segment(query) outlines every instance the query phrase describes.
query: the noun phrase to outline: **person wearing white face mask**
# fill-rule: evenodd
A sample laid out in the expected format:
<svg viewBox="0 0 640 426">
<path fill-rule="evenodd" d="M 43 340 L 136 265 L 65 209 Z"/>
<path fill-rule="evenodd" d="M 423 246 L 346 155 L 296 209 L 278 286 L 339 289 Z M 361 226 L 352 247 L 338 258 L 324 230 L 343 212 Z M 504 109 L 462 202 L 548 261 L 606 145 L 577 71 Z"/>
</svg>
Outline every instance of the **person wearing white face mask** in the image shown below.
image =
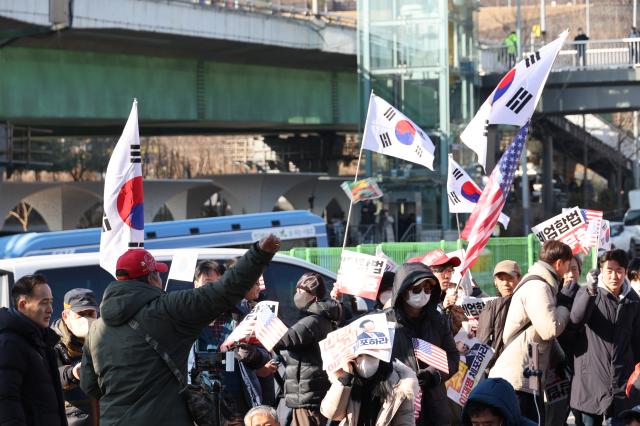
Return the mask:
<svg viewBox="0 0 640 426">
<path fill-rule="evenodd" d="M 414 407 L 415 397 L 418 393 L 418 381 L 414 371 L 397 360 L 390 363 L 368 354 L 361 354 L 349 362 L 331 378 L 332 384 L 321 404 L 321 411 L 323 415 L 332 420 L 340 422 L 340 426 L 357 426 L 410 425 L 414 424 Z"/>
<path fill-rule="evenodd" d="M 447 400 L 445 381 L 458 371 L 459 356 L 450 327 L 449 320 L 437 310 L 442 290 L 436 277 L 429 267 L 421 263 L 406 263 L 399 268 L 394 279 L 391 303 L 392 310 L 387 316 L 388 321 L 396 321 L 396 327 L 392 353 L 392 359 L 397 359 L 416 373 L 422 393 L 421 404 L 421 412 L 416 424 L 423 425 L 442 425 L 451 423 L 451 415 Z M 423 363 L 415 357 L 412 339 L 418 338 L 442 348 L 447 355 L 449 373 L 445 374 L 430 366 Z"/>
<path fill-rule="evenodd" d="M 76 426 L 93 425 L 95 416 L 94 404 L 86 394 L 79 387 L 82 352 L 84 341 L 93 322 L 97 317 L 98 307 L 94 293 L 90 289 L 77 288 L 67 292 L 64 297 L 64 309 L 62 313 L 62 318 L 53 323 L 51 327 L 60 337 L 60 341 L 54 348 L 57 358 L 58 366 L 65 402 L 65 410 L 69 426 Z"/>
</svg>

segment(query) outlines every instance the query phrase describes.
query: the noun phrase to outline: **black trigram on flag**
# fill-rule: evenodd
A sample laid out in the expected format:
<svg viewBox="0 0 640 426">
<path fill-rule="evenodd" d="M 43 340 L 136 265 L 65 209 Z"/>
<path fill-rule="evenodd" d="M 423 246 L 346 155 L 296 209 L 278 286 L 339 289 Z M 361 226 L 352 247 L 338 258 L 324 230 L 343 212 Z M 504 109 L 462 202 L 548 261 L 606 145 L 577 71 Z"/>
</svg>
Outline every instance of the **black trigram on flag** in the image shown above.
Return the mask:
<svg viewBox="0 0 640 426">
<path fill-rule="evenodd" d="M 380 134 L 379 137 L 381 141 L 383 148 L 385 148 L 391 146 L 391 141 L 389 136 L 387 132 Z"/>
<path fill-rule="evenodd" d="M 455 192 L 456 191 L 450 191 L 448 195 L 452 205 L 453 203 L 454 205 L 460 203 L 461 201 Z"/>
<path fill-rule="evenodd" d="M 463 177 L 463 173 L 457 168 L 455 168 L 452 173 L 456 180 L 458 180 Z"/>
<path fill-rule="evenodd" d="M 128 245 L 129 248 L 131 249 L 140 248 L 144 248 L 144 243 L 142 242 L 130 242 Z"/>
<path fill-rule="evenodd" d="M 102 232 L 112 231 L 110 230 L 112 229 L 111 227 L 108 219 L 106 215 L 103 216 L 102 227 Z"/>
<path fill-rule="evenodd" d="M 525 58 L 525 64 L 527 68 L 534 64 L 541 59 L 539 51 L 536 51 L 536 52 Z"/>
<path fill-rule="evenodd" d="M 488 136 L 488 132 L 489 120 L 485 120 L 485 124 L 483 130 L 483 136 L 486 137 Z"/>
<path fill-rule="evenodd" d="M 510 109 L 515 113 L 518 114 L 531 99 L 532 99 L 533 95 L 523 88 L 521 87 L 507 103 L 506 106 Z"/>
<path fill-rule="evenodd" d="M 130 145 L 130 151 L 131 163 L 141 163 L 141 155 L 140 146 L 139 144 L 137 145 Z"/>
<path fill-rule="evenodd" d="M 392 107 L 388 107 L 390 108 L 383 114 L 385 118 L 386 118 L 390 121 L 395 117 L 396 113 L 396 112 Z"/>
<path fill-rule="evenodd" d="M 416 146 L 415 152 L 418 157 L 421 158 L 423 154 L 423 150 L 421 146 Z"/>
</svg>

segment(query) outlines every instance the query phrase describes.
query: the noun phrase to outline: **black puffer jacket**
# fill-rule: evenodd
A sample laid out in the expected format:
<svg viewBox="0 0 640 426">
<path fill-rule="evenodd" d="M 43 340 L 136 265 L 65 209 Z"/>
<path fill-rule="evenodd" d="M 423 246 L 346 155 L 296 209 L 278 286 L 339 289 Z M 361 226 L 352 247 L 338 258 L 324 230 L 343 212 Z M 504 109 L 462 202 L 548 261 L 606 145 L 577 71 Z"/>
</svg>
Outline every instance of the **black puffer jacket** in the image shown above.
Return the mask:
<svg viewBox="0 0 640 426">
<path fill-rule="evenodd" d="M 571 321 L 567 333 L 577 329 L 574 345 L 575 369 L 571 390 L 571 407 L 578 410 L 599 415 L 606 413 L 615 417 L 622 411 L 630 408 L 635 404 L 625 397 L 625 384 L 634 369 L 635 364 L 640 360 L 640 299 L 626 282 L 623 291 L 628 290 L 622 300 L 600 286 L 595 296 L 589 296 L 585 288 L 578 290 L 571 312 Z"/>
<path fill-rule="evenodd" d="M 392 306 L 392 315 L 388 315 L 389 321 L 394 316 L 397 323 L 393 346 L 392 359 L 397 359 L 417 372 L 422 391 L 421 414 L 418 424 L 427 425 L 442 425 L 451 423 L 450 412 L 444 382 L 458 371 L 459 354 L 456 348 L 447 318 L 438 312 L 437 307 L 440 297 L 441 290 L 437 279 L 428 267 L 420 263 L 409 263 L 401 266 L 396 274 L 393 287 Z M 425 279 L 432 279 L 436 284 L 433 288 L 429 302 L 422 310 L 419 318 L 409 318 L 403 309 L 405 302 L 401 299 L 404 292 L 416 283 Z M 442 348 L 447 354 L 449 374 L 445 374 L 430 366 L 419 365 L 414 352 L 412 342 L 412 338 L 418 338 Z"/>
<path fill-rule="evenodd" d="M 62 393 L 53 346 L 58 342 L 59 338 L 50 328 L 42 329 L 15 309 L 0 308 L 0 425 L 58 426 L 67 424 Z"/>
<path fill-rule="evenodd" d="M 280 350 L 285 362 L 285 398 L 286 406 L 290 408 L 318 408 L 330 385 L 326 372 L 322 368 L 322 361 L 319 344 L 334 328 L 331 321 L 340 321 L 342 308 L 340 304 L 333 300 L 313 302 L 309 307 L 301 312 L 302 318 L 293 325 L 273 349 Z"/>
</svg>

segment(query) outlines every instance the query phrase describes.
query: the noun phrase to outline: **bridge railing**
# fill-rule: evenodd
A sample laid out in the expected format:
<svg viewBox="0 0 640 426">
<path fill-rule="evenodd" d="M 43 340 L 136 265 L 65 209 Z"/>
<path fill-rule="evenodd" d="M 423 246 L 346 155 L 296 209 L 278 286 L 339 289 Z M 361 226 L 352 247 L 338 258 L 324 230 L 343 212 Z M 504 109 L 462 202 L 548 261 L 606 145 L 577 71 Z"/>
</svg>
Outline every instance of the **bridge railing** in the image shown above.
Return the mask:
<svg viewBox="0 0 640 426">
<path fill-rule="evenodd" d="M 300 19 L 308 19 L 313 17 L 335 25 L 340 25 L 352 27 L 356 27 L 357 23 L 355 16 L 350 16 L 339 14 L 339 12 L 350 11 L 356 11 L 356 0 L 340 0 L 326 1 L 320 10 L 315 11 L 310 7 L 311 1 L 303 0 L 171 0 L 169 1 L 180 3 L 186 3 L 207 8 L 220 8 L 282 16 Z"/>
<path fill-rule="evenodd" d="M 628 68 L 640 65 L 640 38 L 626 38 L 614 40 L 598 40 L 582 42 L 566 42 L 556 58 L 552 71 L 575 71 L 584 70 Z M 516 57 L 505 45 L 481 45 L 479 51 L 480 58 L 479 63 L 479 71 L 481 75 L 495 73 L 504 73 L 516 64 Z M 523 58 L 531 54 L 541 46 L 527 46 Z"/>
</svg>

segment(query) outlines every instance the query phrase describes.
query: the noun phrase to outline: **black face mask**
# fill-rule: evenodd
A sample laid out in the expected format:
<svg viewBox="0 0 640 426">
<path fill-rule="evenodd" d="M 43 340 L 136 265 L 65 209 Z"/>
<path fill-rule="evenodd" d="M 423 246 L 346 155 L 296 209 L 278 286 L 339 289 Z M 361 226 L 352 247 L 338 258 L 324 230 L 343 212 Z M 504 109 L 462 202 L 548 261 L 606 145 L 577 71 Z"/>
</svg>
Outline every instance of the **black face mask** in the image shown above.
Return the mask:
<svg viewBox="0 0 640 426">
<path fill-rule="evenodd" d="M 308 296 L 304 293 L 296 293 L 294 296 L 294 304 L 298 309 L 303 310 L 309 307 L 313 302 L 315 298 Z"/>
</svg>

